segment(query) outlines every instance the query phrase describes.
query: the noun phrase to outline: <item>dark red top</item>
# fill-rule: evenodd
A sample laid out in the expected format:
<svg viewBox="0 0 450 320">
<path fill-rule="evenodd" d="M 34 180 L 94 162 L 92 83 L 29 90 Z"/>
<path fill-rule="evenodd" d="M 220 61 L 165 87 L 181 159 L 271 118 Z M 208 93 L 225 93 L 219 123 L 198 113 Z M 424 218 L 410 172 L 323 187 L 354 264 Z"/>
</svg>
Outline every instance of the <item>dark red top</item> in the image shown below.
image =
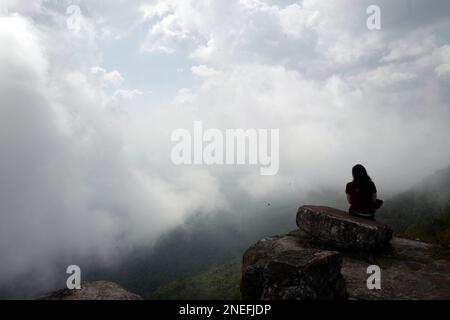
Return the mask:
<svg viewBox="0 0 450 320">
<path fill-rule="evenodd" d="M 355 185 L 354 182 L 349 182 L 346 187 L 346 193 L 350 194 L 352 203 L 350 209 L 352 211 L 367 214 L 371 214 L 375 212 L 373 200 L 373 194 L 377 192 L 375 184 L 371 181 L 367 186 L 361 187 Z"/>
</svg>

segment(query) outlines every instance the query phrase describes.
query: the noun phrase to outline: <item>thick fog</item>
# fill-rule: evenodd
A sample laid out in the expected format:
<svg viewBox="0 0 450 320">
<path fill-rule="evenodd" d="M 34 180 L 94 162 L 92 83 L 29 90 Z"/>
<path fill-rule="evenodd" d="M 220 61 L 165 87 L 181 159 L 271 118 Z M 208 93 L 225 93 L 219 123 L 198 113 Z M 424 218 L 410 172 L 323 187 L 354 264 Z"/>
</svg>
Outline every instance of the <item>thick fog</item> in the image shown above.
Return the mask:
<svg viewBox="0 0 450 320">
<path fill-rule="evenodd" d="M 225 212 L 254 203 L 289 197 L 300 199 L 310 191 L 322 188 L 343 188 L 351 178 L 351 167 L 357 163 L 364 163 L 384 196 L 409 188 L 434 171 L 449 166 L 450 140 L 450 2 L 446 0 L 420 1 L 409 0 L 349 1 L 306 0 L 302 1 L 249 0 L 217 1 L 204 0 L 114 1 L 0 0 L 0 286 L 32 273 L 37 286 L 53 278 L 63 264 L 80 264 L 84 261 L 100 264 L 112 264 L 124 252 L 143 241 L 151 241 L 195 212 Z M 201 121 L 205 129 L 280 129 L 279 170 L 275 176 L 261 176 L 259 166 L 207 165 L 177 166 L 171 161 L 172 133 L 178 129 L 193 130 L 195 121 Z M 368 30 L 366 9 L 375 1 L 381 9 L 381 30 Z"/>
</svg>

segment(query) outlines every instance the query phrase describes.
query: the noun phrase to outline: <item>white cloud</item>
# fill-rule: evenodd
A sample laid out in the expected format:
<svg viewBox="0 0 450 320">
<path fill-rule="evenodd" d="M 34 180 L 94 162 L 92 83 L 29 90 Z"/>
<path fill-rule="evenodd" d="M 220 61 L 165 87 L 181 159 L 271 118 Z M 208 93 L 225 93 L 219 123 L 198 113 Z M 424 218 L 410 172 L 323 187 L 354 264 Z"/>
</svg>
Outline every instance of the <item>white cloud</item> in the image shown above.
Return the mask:
<svg viewBox="0 0 450 320">
<path fill-rule="evenodd" d="M 301 38 L 304 32 L 312 29 L 317 22 L 319 14 L 317 10 L 313 11 L 305 9 L 300 5 L 295 3 L 284 8 L 279 11 L 279 17 L 283 32 L 295 38 Z"/>
<path fill-rule="evenodd" d="M 401 39 L 397 41 L 394 41 L 389 44 L 389 53 L 380 60 L 383 62 L 390 62 L 412 58 L 420 57 L 430 52 L 436 48 L 436 39 L 423 31 L 418 33 L 413 34 L 407 39 Z M 425 40 L 419 42 L 416 40 L 420 38 Z"/>
<path fill-rule="evenodd" d="M 397 85 L 418 78 L 414 72 L 408 71 L 408 69 L 403 68 L 393 65 L 384 66 L 369 70 L 365 70 L 357 74 L 354 81 L 358 81 L 360 85 L 367 84 L 377 87 L 388 87 L 393 85 Z"/>
<path fill-rule="evenodd" d="M 445 63 L 447 64 L 442 64 L 437 67 L 436 66 L 435 72 L 438 77 L 441 77 L 450 75 L 450 63 Z"/>
<path fill-rule="evenodd" d="M 173 7 L 172 2 L 166 1 L 164 2 L 160 1 L 156 2 L 158 3 L 152 4 L 142 4 L 139 10 L 142 12 L 145 19 L 150 19 L 156 17 L 162 17 L 167 13 L 171 11 L 172 7 Z"/>
<path fill-rule="evenodd" d="M 133 99 L 137 97 L 141 96 L 145 93 L 141 91 L 136 89 L 130 90 L 120 89 L 122 90 L 118 90 L 114 93 L 112 98 L 115 99 Z"/>
<path fill-rule="evenodd" d="M 0 51 L 0 93 L 3 101 L 0 108 L 0 151 L 3 155 L 0 167 L 1 182 L 0 205 L 1 216 L 0 231 L 0 284 L 27 275 L 31 269 L 40 273 L 29 283 L 30 289 L 38 285 L 44 290 L 52 286 L 58 277 L 55 273 L 61 264 L 77 262 L 96 263 L 110 263 L 127 248 L 138 241 L 153 240 L 164 230 L 183 221 L 185 215 L 194 210 L 212 210 L 221 204 L 214 177 L 204 170 L 181 172 L 171 181 L 163 175 L 155 175 L 130 164 L 130 155 L 125 151 L 124 136 L 132 133 L 131 128 L 103 107 L 105 95 L 103 84 L 92 80 L 92 71 L 106 82 L 118 85 L 123 81 L 118 72 L 107 72 L 100 67 L 85 72 L 68 70 L 57 64 L 52 54 L 59 51 L 54 47 L 47 51 L 48 38 L 42 37 L 38 26 L 28 19 L 19 16 L 0 18 L 0 44 L 8 44 L 8 50 Z M 128 99 L 141 95 L 138 90 L 117 89 L 114 96 Z M 202 183 L 190 185 L 193 173 Z M 166 167 L 166 157 L 160 153 L 161 163 Z"/>
<path fill-rule="evenodd" d="M 191 71 L 193 75 L 201 78 L 205 78 L 213 76 L 218 74 L 218 72 L 213 68 L 203 65 L 199 65 L 197 66 L 193 66 L 191 69 Z"/>
<path fill-rule="evenodd" d="M 186 88 L 179 89 L 173 100 L 173 103 L 176 105 L 183 105 L 192 104 L 195 98 L 195 94 L 192 93 L 190 89 Z"/>
<path fill-rule="evenodd" d="M 124 80 L 119 71 L 115 70 L 110 72 L 102 68 L 97 66 L 98 67 L 92 67 L 91 70 L 92 73 L 99 76 L 102 83 L 105 84 L 110 84 L 116 87 L 120 86 L 123 82 Z"/>
</svg>

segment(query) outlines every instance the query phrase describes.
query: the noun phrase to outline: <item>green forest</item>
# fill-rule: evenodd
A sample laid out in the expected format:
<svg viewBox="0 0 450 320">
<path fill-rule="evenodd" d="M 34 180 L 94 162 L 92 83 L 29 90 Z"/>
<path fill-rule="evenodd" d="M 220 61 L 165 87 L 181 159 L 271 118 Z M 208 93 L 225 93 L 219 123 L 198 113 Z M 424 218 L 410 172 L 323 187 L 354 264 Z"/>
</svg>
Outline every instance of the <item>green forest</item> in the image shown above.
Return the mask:
<svg viewBox="0 0 450 320">
<path fill-rule="evenodd" d="M 388 200 L 378 215 L 378 220 L 390 226 L 399 236 L 443 246 L 448 247 L 450 243 L 450 168 L 438 172 L 424 180 L 415 187 Z"/>
</svg>

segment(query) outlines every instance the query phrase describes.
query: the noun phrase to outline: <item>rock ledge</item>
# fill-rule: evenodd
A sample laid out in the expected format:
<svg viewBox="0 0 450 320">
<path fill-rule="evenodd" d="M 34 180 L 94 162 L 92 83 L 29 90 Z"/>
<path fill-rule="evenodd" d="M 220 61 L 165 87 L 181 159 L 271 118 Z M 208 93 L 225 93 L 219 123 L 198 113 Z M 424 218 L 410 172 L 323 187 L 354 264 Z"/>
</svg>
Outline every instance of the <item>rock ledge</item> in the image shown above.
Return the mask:
<svg viewBox="0 0 450 320">
<path fill-rule="evenodd" d="M 67 289 L 56 292 L 46 297 L 39 299 L 42 300 L 142 300 L 141 296 L 129 292 L 124 289 L 118 285 L 114 283 L 105 281 L 95 281 L 97 282 L 92 282 L 82 283 L 82 290 L 71 290 Z"/>
</svg>

